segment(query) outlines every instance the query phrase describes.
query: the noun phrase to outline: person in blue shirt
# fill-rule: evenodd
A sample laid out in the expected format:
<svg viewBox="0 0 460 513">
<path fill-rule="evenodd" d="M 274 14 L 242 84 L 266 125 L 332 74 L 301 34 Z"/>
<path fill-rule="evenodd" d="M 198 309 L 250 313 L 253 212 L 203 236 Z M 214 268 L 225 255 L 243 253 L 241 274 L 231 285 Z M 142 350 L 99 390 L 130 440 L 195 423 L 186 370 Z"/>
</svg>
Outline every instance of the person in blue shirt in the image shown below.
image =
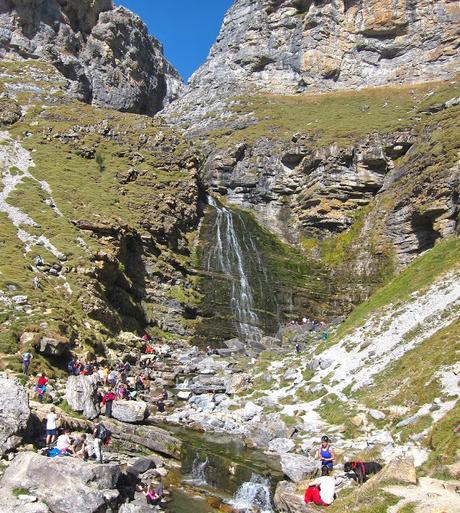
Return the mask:
<svg viewBox="0 0 460 513">
<path fill-rule="evenodd" d="M 321 445 L 318 450 L 316 456 L 317 459 L 321 460 L 321 465 L 328 467 L 331 471 L 333 468 L 335 458 L 336 460 L 336 455 L 334 451 L 330 445 L 330 440 L 328 436 L 322 436 L 321 441 Z"/>
</svg>

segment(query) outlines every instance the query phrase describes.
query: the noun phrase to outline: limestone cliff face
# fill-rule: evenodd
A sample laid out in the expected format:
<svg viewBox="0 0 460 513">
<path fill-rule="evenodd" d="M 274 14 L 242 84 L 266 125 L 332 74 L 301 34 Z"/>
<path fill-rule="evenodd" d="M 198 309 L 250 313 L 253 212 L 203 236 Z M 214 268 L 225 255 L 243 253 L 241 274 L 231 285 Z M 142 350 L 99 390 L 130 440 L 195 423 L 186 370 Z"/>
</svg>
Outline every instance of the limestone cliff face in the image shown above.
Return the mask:
<svg viewBox="0 0 460 513">
<path fill-rule="evenodd" d="M 183 87 L 181 78 L 164 57 L 161 44 L 148 35 L 146 26 L 138 17 L 122 7 L 114 8 L 112 0 L 0 0 L 0 57 L 11 59 L 44 59 L 53 64 L 69 81 L 70 90 L 80 99 L 98 106 L 114 108 L 121 111 L 153 114 L 177 97 Z"/>
<path fill-rule="evenodd" d="M 400 0 L 236 0 L 226 16 L 219 36 L 205 64 L 192 76 L 188 93 L 167 112 L 180 122 L 194 134 L 205 128 L 228 125 L 228 113 L 222 111 L 222 100 L 242 94 L 265 93 L 286 94 L 353 89 L 380 85 L 421 82 L 453 76 L 460 64 L 458 48 L 460 25 L 460 1 Z M 220 112 L 220 123 L 209 123 L 208 113 Z M 238 128 L 242 121 L 232 121 L 232 126 Z"/>
<path fill-rule="evenodd" d="M 340 89 L 400 82 L 413 82 L 449 76 L 458 66 L 458 34 L 460 18 L 460 3 L 456 1 L 355 0 L 236 0 L 226 17 L 219 37 L 205 65 L 192 77 L 191 88 L 210 86 L 214 89 L 236 85 L 240 88 L 253 87 L 266 91 L 285 94 L 304 91 Z"/>
</svg>

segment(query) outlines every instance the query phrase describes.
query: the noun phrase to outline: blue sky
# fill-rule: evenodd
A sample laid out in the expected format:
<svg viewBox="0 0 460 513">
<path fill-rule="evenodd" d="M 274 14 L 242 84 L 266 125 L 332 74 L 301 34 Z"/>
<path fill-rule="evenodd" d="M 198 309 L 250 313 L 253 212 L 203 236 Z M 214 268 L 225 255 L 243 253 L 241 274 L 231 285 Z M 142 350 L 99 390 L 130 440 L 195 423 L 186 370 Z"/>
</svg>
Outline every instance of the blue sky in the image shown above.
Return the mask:
<svg viewBox="0 0 460 513">
<path fill-rule="evenodd" d="M 185 80 L 205 61 L 211 47 L 219 32 L 225 13 L 232 4 L 234 0 L 115 0 L 116 4 L 125 6 L 140 16 L 149 28 L 149 32 L 163 43 L 166 56 L 181 74 Z"/>
</svg>

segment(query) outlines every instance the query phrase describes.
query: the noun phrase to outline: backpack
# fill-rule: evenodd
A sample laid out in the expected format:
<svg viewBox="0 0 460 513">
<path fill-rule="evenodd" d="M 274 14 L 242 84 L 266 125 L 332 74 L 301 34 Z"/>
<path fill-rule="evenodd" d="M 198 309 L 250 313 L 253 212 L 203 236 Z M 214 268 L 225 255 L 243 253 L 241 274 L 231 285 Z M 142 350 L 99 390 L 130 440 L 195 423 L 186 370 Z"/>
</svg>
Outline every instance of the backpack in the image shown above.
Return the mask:
<svg viewBox="0 0 460 513">
<path fill-rule="evenodd" d="M 110 430 L 106 428 L 103 424 L 100 424 L 97 431 L 96 437 L 102 440 L 102 442 L 104 442 L 108 440 L 110 438 L 111 434 Z"/>
</svg>

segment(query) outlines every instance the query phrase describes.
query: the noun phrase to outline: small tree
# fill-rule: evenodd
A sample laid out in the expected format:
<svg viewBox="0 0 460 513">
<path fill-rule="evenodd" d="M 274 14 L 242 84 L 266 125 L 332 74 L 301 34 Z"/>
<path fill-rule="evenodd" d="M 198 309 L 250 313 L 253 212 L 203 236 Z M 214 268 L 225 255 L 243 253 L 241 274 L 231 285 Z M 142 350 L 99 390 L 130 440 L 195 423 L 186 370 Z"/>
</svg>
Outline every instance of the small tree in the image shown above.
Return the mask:
<svg viewBox="0 0 460 513">
<path fill-rule="evenodd" d="M 104 171 L 106 167 L 105 165 L 105 161 L 104 157 L 100 154 L 96 154 L 96 158 L 95 159 L 97 164 L 99 168 L 99 171 L 102 172 Z"/>
</svg>

